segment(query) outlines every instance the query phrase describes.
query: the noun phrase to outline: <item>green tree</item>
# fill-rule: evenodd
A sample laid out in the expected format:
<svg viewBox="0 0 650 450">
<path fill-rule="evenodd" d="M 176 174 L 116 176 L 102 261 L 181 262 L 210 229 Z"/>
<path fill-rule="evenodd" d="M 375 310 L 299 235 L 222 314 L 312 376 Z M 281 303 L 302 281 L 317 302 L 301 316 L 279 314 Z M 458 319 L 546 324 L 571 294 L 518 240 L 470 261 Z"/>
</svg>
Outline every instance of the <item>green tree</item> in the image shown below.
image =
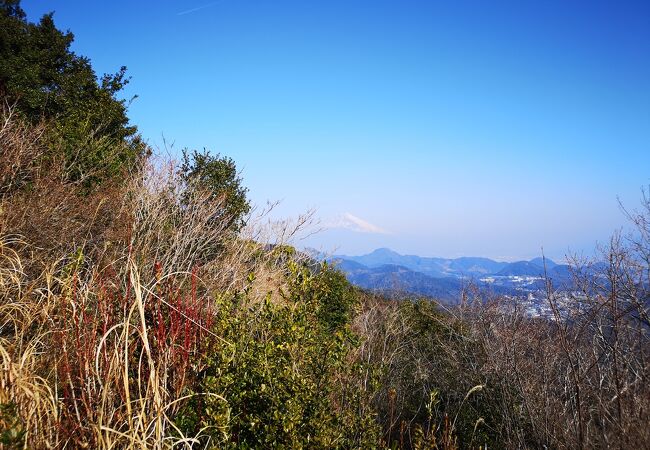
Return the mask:
<svg viewBox="0 0 650 450">
<path fill-rule="evenodd" d="M 243 186 L 234 161 L 230 158 L 218 154 L 214 156 L 205 151 L 201 152 L 195 150 L 191 153 L 184 149 L 181 167 L 181 176 L 189 189 L 206 189 L 213 197 L 222 199 L 228 218 L 228 228 L 238 231 L 245 223 L 245 217 L 251 209 L 250 204 L 246 196 L 248 189 Z"/>
<path fill-rule="evenodd" d="M 62 32 L 56 28 L 52 13 L 44 15 L 37 24 L 28 22 L 18 0 L 0 0 L 0 95 L 4 101 L 15 104 L 23 117 L 33 123 L 44 121 L 49 125 L 46 140 L 52 150 L 52 156 L 63 158 L 66 175 L 73 181 L 82 180 L 90 187 L 131 168 L 147 149 L 126 115 L 128 102 L 117 97 L 129 81 L 124 66 L 116 73 L 97 78 L 88 58 L 77 55 L 69 49 L 75 37 L 70 31 Z"/>
</svg>

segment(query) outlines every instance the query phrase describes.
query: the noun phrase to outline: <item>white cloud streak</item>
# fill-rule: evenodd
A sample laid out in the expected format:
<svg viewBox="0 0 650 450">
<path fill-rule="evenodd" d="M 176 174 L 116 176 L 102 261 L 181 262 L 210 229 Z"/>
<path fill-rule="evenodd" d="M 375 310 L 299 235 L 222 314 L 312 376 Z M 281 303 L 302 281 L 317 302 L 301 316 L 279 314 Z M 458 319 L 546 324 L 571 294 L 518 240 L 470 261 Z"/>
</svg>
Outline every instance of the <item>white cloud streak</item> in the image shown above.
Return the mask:
<svg viewBox="0 0 650 450">
<path fill-rule="evenodd" d="M 220 3 L 224 0 L 218 0 L 206 4 L 177 13 L 177 16 L 180 16 L 190 14 L 210 7 L 216 5 Z"/>
</svg>

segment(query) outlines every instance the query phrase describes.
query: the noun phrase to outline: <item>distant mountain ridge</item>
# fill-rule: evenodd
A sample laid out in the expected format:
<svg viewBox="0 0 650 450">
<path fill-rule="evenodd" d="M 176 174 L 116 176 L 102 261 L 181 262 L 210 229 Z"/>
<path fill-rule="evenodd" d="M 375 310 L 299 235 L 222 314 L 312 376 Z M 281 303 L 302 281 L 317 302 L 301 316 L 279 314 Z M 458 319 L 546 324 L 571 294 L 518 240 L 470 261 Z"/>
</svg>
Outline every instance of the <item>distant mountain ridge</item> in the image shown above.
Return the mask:
<svg viewBox="0 0 650 450">
<path fill-rule="evenodd" d="M 336 260 L 352 261 L 373 269 L 384 265 L 398 265 L 435 277 L 447 277 L 451 276 L 458 277 L 494 275 L 504 272 L 504 276 L 510 272 L 514 275 L 539 276 L 543 272 L 545 260 L 547 270 L 560 265 L 547 258 L 535 258 L 529 261 L 520 261 L 511 263 L 497 261 L 483 257 L 462 257 L 453 259 L 434 257 L 422 257 L 414 255 L 402 255 L 387 248 L 379 248 L 368 254 L 359 256 L 336 255 L 331 259 Z"/>
<path fill-rule="evenodd" d="M 555 281 L 564 282 L 570 275 L 569 266 L 556 263 L 548 258 L 535 258 L 528 261 L 502 262 L 482 257 L 462 257 L 453 259 L 400 254 L 387 248 L 379 248 L 366 255 L 354 256 L 339 255 L 327 258 L 341 269 L 352 283 L 363 288 L 384 292 L 422 295 L 448 301 L 458 301 L 463 288 L 470 283 L 487 286 L 495 293 L 504 294 L 513 294 L 524 290 L 531 291 L 542 287 L 541 279 L 545 273 Z"/>
</svg>

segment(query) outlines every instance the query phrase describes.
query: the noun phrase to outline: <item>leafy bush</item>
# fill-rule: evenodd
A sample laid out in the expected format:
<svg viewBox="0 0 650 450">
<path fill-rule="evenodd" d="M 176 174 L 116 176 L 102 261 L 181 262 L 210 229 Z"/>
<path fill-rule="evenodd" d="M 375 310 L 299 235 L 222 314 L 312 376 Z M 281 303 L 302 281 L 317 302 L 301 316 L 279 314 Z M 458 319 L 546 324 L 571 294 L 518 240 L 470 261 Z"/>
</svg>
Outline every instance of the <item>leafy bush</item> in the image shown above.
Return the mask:
<svg viewBox="0 0 650 450">
<path fill-rule="evenodd" d="M 357 291 L 348 281 L 343 273 L 324 262 L 314 273 L 309 272 L 306 274 L 298 272 L 297 276 L 291 277 L 291 295 L 294 300 L 316 305 L 317 310 L 316 314 L 321 326 L 329 332 L 340 330 L 349 324 L 355 312 L 355 308 L 359 302 Z"/>
<path fill-rule="evenodd" d="M 345 410 L 355 404 L 347 398 L 345 378 L 352 375 L 353 365 L 349 364 L 348 356 L 353 348 L 354 338 L 345 323 L 339 323 L 336 331 L 331 329 L 328 322 L 322 322 L 319 312 L 322 306 L 320 295 L 329 291 L 325 285 L 329 279 L 335 279 L 334 289 L 340 289 L 340 280 L 311 274 L 308 269 L 289 262 L 288 273 L 290 280 L 284 301 L 276 304 L 267 299 L 261 302 L 251 302 L 247 292 L 218 298 L 216 307 L 218 311 L 214 332 L 224 339 L 217 341 L 206 362 L 198 391 L 206 394 L 194 396 L 192 402 L 179 418 L 187 434 L 194 434 L 203 429 L 205 442 L 219 448 L 350 448 L 369 442 L 378 442 L 372 420 Z"/>
</svg>

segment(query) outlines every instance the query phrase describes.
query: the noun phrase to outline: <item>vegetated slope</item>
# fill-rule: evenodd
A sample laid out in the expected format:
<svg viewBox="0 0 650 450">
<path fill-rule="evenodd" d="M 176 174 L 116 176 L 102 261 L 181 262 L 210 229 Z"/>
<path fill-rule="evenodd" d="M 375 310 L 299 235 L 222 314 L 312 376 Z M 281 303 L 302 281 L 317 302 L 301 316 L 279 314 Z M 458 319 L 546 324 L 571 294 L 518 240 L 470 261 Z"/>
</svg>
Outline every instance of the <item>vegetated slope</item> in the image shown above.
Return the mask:
<svg viewBox="0 0 650 450">
<path fill-rule="evenodd" d="M 542 257 L 538 257 L 530 260 L 529 262 L 537 266 L 542 268 L 546 267 L 547 269 L 551 269 L 557 266 L 558 264 L 551 260 L 552 259 Z"/>
<path fill-rule="evenodd" d="M 451 260 L 451 267 L 457 274 L 478 275 L 487 275 L 495 273 L 505 267 L 508 263 L 495 261 L 488 258 L 474 257 L 461 257 Z"/>
<path fill-rule="evenodd" d="M 539 277 L 543 276 L 544 271 L 543 267 L 541 267 L 529 261 L 518 261 L 509 264 L 495 274 L 495 275 L 500 276 L 524 276 Z"/>
</svg>

